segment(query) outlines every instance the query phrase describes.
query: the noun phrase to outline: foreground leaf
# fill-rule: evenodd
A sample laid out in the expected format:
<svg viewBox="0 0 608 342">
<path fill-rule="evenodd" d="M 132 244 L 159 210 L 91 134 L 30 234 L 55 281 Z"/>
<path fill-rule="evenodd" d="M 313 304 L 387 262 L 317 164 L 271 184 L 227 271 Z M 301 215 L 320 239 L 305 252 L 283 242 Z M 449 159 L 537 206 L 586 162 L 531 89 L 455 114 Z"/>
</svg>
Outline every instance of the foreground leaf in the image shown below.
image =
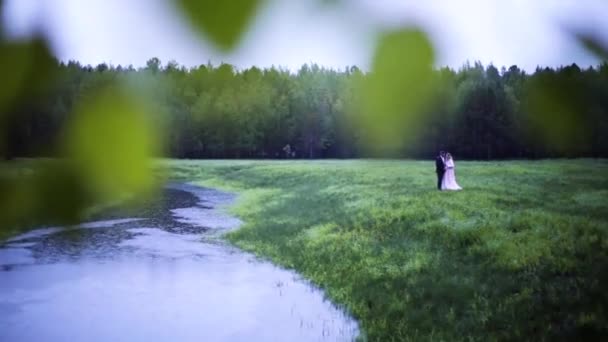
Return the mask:
<svg viewBox="0 0 608 342">
<path fill-rule="evenodd" d="M 111 198 L 121 194 L 146 190 L 153 184 L 153 176 L 150 169 L 150 158 L 157 154 L 158 148 L 155 131 L 148 119 L 150 115 L 145 106 L 123 92 L 116 90 L 105 90 L 93 96 L 94 98 L 81 104 L 77 107 L 73 120 L 69 125 L 64 143 L 64 151 L 92 186 L 95 192 Z"/>
<path fill-rule="evenodd" d="M 0 233 L 0 237 L 8 230 L 15 228 L 32 226 L 44 224 L 57 224 L 66 225 L 77 224 L 82 218 L 83 211 L 94 202 L 81 176 L 70 162 L 56 160 L 37 160 L 29 162 L 22 161 L 0 164 L 0 228 L 5 230 Z"/>
<path fill-rule="evenodd" d="M 42 40 L 35 40 L 30 42 L 0 42 L 0 73 L 2 76 L 2 83 L 0 86 L 0 112 L 6 111 L 6 109 L 17 101 L 25 99 L 31 100 L 32 95 L 48 84 L 51 78 L 51 72 L 53 65 L 53 59 L 47 46 Z"/>
<path fill-rule="evenodd" d="M 590 122 L 591 117 L 583 114 L 590 109 L 587 89 L 585 81 L 581 76 L 581 70 L 575 65 L 564 68 L 565 72 L 558 74 L 548 71 L 544 71 L 531 80 L 526 89 L 526 99 L 524 103 L 531 126 L 529 128 L 535 137 L 548 145 L 551 150 L 574 155 L 580 150 L 584 150 L 588 147 L 591 128 L 594 123 Z"/>
<path fill-rule="evenodd" d="M 432 84 L 433 49 L 425 34 L 416 30 L 401 30 L 386 34 L 380 39 L 373 62 L 372 72 L 360 87 L 361 109 L 361 123 L 368 135 L 366 139 L 377 148 L 394 148 L 400 145 L 408 135 L 414 133 L 423 115 L 423 111 L 428 102 Z"/>
<path fill-rule="evenodd" d="M 598 57 L 605 61 L 608 61 L 608 45 L 604 44 L 596 37 L 591 35 L 585 34 L 577 34 L 576 36 L 579 41 L 587 50 L 591 52 Z"/>
<path fill-rule="evenodd" d="M 262 2 L 263 1 L 257 0 L 227 1 L 203 0 L 181 0 L 177 1 L 183 12 L 193 25 L 212 40 L 221 49 L 227 51 L 232 49 L 236 46 L 254 15 Z"/>
</svg>

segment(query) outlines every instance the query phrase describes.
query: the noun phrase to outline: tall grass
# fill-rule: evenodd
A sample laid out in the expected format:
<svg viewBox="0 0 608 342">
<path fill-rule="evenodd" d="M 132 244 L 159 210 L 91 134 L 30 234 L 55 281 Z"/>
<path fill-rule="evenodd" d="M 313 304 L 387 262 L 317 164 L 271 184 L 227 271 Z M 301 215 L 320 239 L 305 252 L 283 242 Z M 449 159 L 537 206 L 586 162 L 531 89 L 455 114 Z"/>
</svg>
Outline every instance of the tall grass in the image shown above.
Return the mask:
<svg viewBox="0 0 608 342">
<path fill-rule="evenodd" d="M 440 192 L 435 189 L 434 163 L 419 161 L 166 161 L 172 176 L 239 192 L 241 196 L 233 211 L 245 221 L 243 228 L 230 234 L 228 239 L 239 246 L 299 272 L 323 288 L 331 299 L 345 306 L 361 322 L 365 338 L 376 341 L 418 340 L 518 340 L 595 339 L 608 334 L 608 162 L 589 160 L 547 161 L 458 162 L 457 176 L 463 192 Z"/>
</svg>

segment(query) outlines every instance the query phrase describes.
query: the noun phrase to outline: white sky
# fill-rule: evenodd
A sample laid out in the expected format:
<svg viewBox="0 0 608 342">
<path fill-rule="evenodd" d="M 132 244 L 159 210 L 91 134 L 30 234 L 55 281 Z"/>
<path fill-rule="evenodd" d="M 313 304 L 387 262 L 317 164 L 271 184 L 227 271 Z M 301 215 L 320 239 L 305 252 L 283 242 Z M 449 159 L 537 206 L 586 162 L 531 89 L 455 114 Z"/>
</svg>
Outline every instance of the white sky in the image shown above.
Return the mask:
<svg viewBox="0 0 608 342">
<path fill-rule="evenodd" d="M 428 32 L 436 48 L 438 65 L 447 65 L 457 68 L 467 60 L 493 64 L 499 67 L 516 64 L 531 72 L 538 65 L 558 66 L 575 62 L 582 66 L 595 65 L 599 62 L 578 46 L 566 32 L 565 27 L 574 27 L 602 32 L 604 40 L 608 40 L 608 1 L 600 0 L 389 0 L 343 0 L 336 6 L 318 6 L 319 1 L 307 0 L 267 0 L 238 49 L 229 55 L 219 53 L 211 44 L 198 38 L 173 9 L 171 2 L 161 0 L 5 0 L 5 30 L 13 37 L 25 37 L 37 28 L 43 30 L 50 37 L 55 54 L 62 60 L 77 60 L 85 64 L 107 63 L 140 66 L 153 56 L 164 62 L 174 60 L 183 65 L 190 66 L 207 63 L 229 62 L 240 67 L 277 65 L 296 70 L 304 63 L 313 62 L 326 66 L 340 68 L 350 65 L 368 66 L 373 52 L 373 43 L 377 33 L 383 28 L 418 25 Z"/>
</svg>

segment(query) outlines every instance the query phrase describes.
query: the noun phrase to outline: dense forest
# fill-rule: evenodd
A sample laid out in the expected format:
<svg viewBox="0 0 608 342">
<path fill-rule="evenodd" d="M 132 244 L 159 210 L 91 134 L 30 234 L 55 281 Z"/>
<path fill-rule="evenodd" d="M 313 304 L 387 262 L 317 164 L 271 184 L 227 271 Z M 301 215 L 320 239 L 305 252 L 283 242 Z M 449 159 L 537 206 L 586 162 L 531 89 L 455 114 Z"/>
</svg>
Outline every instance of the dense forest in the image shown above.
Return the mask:
<svg viewBox="0 0 608 342">
<path fill-rule="evenodd" d="M 77 62 L 57 63 L 54 67 L 57 76 L 52 86 L 43 96 L 16 108 L 7 125 L 9 134 L 4 153 L 9 157 L 54 155 L 53 142 L 60 136 L 62 127 L 77 103 L 101 87 L 119 82 L 143 84 L 148 91 L 148 104 L 163 114 L 152 119 L 161 124 L 168 156 L 178 158 L 321 158 L 391 157 L 430 158 L 440 149 L 448 149 L 459 159 L 485 159 L 571 157 L 608 157 L 608 64 L 582 70 L 576 64 L 558 68 L 539 68 L 530 75 L 516 66 L 499 69 L 492 65 L 467 64 L 457 70 L 442 68 L 434 71 L 435 82 L 432 99 L 421 114 L 422 122 L 414 131 L 403 126 L 403 131 L 408 137 L 399 148 L 383 154 L 372 154 L 367 148 L 366 127 L 357 120 L 357 83 L 370 76 L 356 67 L 334 70 L 315 65 L 304 65 L 296 72 L 280 68 L 259 69 L 255 67 L 239 70 L 227 63 L 216 66 L 209 64 L 193 68 L 183 67 L 174 62 L 164 64 L 154 57 L 142 68 L 106 65 L 84 66 Z"/>
</svg>

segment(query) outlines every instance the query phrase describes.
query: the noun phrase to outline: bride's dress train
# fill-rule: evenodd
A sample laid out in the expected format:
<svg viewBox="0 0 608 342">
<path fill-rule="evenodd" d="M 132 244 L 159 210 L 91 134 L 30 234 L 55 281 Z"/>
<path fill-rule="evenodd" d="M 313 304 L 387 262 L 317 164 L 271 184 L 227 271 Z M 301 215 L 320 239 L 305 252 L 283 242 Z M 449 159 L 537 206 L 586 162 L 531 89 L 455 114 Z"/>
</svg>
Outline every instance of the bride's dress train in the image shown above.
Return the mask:
<svg viewBox="0 0 608 342">
<path fill-rule="evenodd" d="M 459 186 L 456 181 L 454 165 L 453 159 L 452 161 L 451 159 L 446 162 L 446 169 L 442 182 L 441 190 L 462 190 L 462 187 Z"/>
</svg>

